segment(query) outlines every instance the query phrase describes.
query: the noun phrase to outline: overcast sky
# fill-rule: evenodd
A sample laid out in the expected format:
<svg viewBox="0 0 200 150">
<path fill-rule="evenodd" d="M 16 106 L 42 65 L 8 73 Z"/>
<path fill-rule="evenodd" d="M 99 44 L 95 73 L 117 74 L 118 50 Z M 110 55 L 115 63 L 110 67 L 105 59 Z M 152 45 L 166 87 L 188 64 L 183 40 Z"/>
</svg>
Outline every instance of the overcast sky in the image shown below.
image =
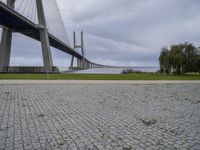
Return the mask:
<svg viewBox="0 0 200 150">
<path fill-rule="evenodd" d="M 200 47 L 200 0 L 109 0 L 105 1 L 99 0 L 57 0 L 63 19 L 66 29 L 71 41 L 72 41 L 72 31 L 76 30 L 78 34 L 82 29 L 85 33 L 85 46 L 87 58 L 97 63 L 112 65 L 139 66 L 158 66 L 158 59 L 161 47 L 186 41 L 191 42 Z M 12 47 L 12 52 L 11 65 L 42 65 L 42 60 L 40 47 L 39 43 L 23 36 L 20 36 L 15 34 Z M 70 56 L 52 48 L 54 64 L 58 66 L 68 66 L 70 61 Z"/>
</svg>

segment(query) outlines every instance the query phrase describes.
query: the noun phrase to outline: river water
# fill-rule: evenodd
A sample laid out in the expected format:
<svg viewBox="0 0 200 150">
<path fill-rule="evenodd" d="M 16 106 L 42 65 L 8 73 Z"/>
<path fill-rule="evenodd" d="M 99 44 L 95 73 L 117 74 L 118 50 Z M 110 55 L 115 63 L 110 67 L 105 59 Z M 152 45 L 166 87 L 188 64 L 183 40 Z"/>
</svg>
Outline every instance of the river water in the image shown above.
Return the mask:
<svg viewBox="0 0 200 150">
<path fill-rule="evenodd" d="M 72 72 L 70 73 L 86 73 L 87 75 L 87 73 L 91 74 L 89 73 L 94 74 L 119 74 L 124 70 L 131 69 L 135 71 L 139 71 L 144 72 L 153 73 L 159 70 L 159 67 L 129 67 L 131 68 L 125 67 L 126 68 L 122 67 L 120 68 L 92 68 L 84 70 L 80 70 Z"/>
</svg>

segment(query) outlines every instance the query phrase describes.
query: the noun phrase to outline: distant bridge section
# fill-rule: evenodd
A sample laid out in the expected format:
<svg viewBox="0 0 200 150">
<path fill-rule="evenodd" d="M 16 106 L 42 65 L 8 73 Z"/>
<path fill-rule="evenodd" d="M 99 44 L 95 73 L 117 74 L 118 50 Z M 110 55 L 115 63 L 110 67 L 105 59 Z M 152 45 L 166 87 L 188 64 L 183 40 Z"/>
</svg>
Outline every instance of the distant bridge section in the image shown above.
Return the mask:
<svg viewBox="0 0 200 150">
<path fill-rule="evenodd" d="M 66 34 L 63 22 L 58 10 L 57 4 L 55 0 L 0 0 L 0 26 L 4 26 L 3 27 L 0 49 L 0 72 L 4 72 L 4 68 L 9 68 L 11 50 L 12 34 L 14 32 L 18 32 L 41 42 L 42 52 L 43 56 L 44 68 L 43 70 L 46 72 L 52 72 L 54 68 L 51 53 L 50 46 L 69 54 L 72 56 L 72 62 L 70 68 L 84 69 L 91 68 L 107 68 L 112 66 L 101 65 L 92 62 L 85 58 L 84 52 L 83 31 L 81 34 L 81 45 L 76 46 L 75 32 L 74 35 L 74 47 L 72 48 L 69 41 L 67 34 Z M 61 34 L 57 34 L 60 32 L 52 33 L 58 28 L 62 30 Z M 77 66 L 74 67 L 74 58 L 78 59 L 77 60 Z M 81 54 L 74 49 L 81 48 Z M 53 27 L 50 26 L 51 22 L 46 20 L 52 20 L 55 22 L 52 23 Z M 51 18 L 54 16 L 56 20 Z M 56 16 L 52 15 L 56 13 Z M 61 20 L 61 22 L 58 21 Z"/>
</svg>

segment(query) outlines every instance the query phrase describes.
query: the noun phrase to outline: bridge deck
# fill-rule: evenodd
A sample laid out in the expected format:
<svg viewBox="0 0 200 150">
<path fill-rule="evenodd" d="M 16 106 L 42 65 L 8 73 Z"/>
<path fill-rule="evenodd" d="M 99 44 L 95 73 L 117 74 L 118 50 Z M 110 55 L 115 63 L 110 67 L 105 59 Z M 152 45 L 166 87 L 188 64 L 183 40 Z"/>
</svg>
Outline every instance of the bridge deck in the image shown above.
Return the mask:
<svg viewBox="0 0 200 150">
<path fill-rule="evenodd" d="M 40 41 L 40 32 L 39 32 L 41 28 L 37 25 L 33 23 L 15 11 L 6 5 L 4 3 L 0 2 L 0 25 L 12 28 L 15 32 L 18 32 L 32 38 L 37 40 Z M 75 51 L 69 46 L 51 34 L 49 32 L 49 35 L 50 45 L 55 48 L 71 55 L 76 57 L 80 59 L 84 58 L 83 57 L 82 55 Z"/>
<path fill-rule="evenodd" d="M 13 9 L 6 5 L 0 1 L 0 26 L 4 26 L 13 29 L 14 32 L 18 32 L 29 37 L 34 39 L 40 41 L 40 30 L 43 28 L 29 20 L 17 12 Z M 72 48 L 68 45 L 53 35 L 49 33 L 48 32 L 49 37 L 50 45 L 51 46 L 55 48 L 71 55 L 81 60 L 84 60 L 84 62 L 86 66 L 86 68 L 91 68 L 89 67 L 95 68 L 114 67 L 112 66 L 103 65 L 95 63 L 94 63 L 90 61 Z M 85 68 L 84 66 L 83 64 L 83 68 Z"/>
</svg>

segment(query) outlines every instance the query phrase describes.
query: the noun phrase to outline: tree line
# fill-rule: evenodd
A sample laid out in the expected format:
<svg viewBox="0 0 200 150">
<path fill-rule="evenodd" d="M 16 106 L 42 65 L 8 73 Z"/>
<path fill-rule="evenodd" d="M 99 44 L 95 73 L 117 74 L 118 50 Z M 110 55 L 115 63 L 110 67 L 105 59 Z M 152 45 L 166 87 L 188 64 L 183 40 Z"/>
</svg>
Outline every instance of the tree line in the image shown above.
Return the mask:
<svg viewBox="0 0 200 150">
<path fill-rule="evenodd" d="M 195 46 L 191 43 L 180 43 L 182 44 L 173 45 L 168 48 L 165 47 L 161 49 L 161 53 L 159 58 L 160 68 L 160 72 L 163 73 L 169 74 L 171 73 L 180 75 L 191 72 L 200 72 L 200 47 L 197 47 Z"/>
</svg>

